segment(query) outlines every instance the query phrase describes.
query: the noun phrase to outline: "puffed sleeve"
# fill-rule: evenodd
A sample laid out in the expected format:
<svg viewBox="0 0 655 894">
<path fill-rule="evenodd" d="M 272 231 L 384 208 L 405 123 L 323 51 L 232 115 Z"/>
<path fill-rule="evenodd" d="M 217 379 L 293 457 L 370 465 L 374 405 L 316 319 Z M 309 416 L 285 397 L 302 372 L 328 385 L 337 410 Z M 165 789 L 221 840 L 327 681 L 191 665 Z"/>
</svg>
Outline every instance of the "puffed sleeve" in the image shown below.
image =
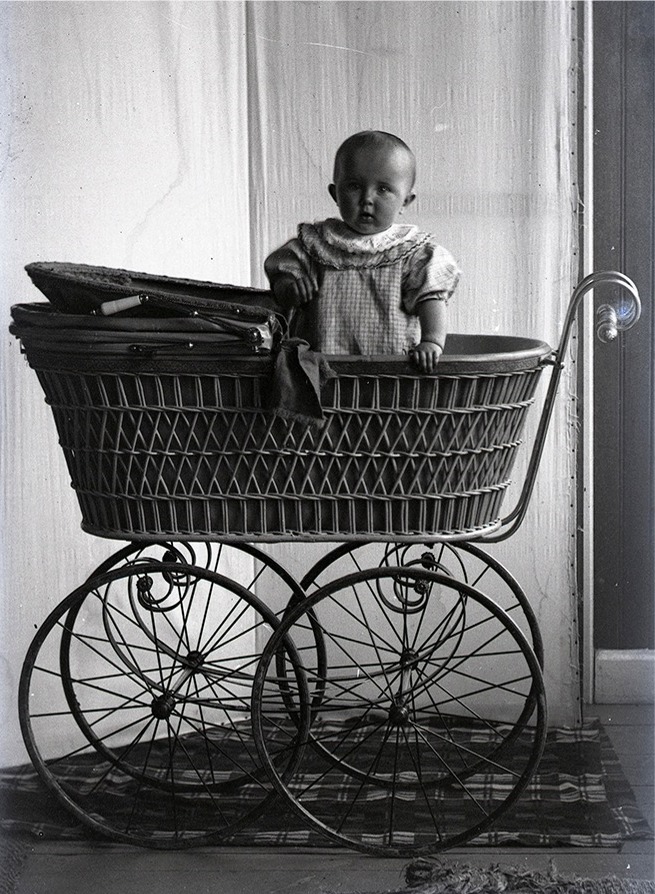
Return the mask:
<svg viewBox="0 0 655 894">
<path fill-rule="evenodd" d="M 448 301 L 456 288 L 461 272 L 454 258 L 446 249 L 429 240 L 405 260 L 403 268 L 402 289 L 403 307 L 407 313 L 415 314 L 419 303 L 429 298 Z"/>
<path fill-rule="evenodd" d="M 314 288 L 318 290 L 317 276 L 311 259 L 305 251 L 298 238 L 293 238 L 271 253 L 266 259 L 264 265 L 265 272 L 272 286 L 274 278 L 281 274 L 289 274 L 297 278 L 309 278 Z"/>
</svg>

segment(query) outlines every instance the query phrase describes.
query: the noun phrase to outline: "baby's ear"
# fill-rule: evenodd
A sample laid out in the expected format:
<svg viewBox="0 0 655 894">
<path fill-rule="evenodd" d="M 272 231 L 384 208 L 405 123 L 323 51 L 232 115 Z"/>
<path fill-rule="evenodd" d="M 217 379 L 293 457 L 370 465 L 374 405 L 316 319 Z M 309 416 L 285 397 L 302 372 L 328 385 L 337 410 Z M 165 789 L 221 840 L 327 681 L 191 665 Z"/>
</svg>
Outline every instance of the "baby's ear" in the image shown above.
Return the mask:
<svg viewBox="0 0 655 894">
<path fill-rule="evenodd" d="M 337 196 L 336 187 L 334 183 L 330 183 L 328 186 L 328 190 L 330 195 L 335 202 L 337 202 Z"/>
<path fill-rule="evenodd" d="M 416 197 L 416 195 L 414 192 L 410 192 L 406 197 L 403 204 L 403 207 L 407 207 L 413 203 Z"/>
</svg>

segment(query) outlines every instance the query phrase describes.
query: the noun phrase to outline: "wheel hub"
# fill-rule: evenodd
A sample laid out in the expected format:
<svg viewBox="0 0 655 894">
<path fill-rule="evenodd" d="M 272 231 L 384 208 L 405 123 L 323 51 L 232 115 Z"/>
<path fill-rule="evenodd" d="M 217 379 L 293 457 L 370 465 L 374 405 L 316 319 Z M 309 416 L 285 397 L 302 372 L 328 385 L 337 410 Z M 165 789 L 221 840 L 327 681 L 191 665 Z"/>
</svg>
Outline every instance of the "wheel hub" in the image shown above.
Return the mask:
<svg viewBox="0 0 655 894">
<path fill-rule="evenodd" d="M 394 702 L 389 712 L 389 721 L 392 726 L 405 727 L 409 721 L 409 708 L 405 705 Z"/>
<path fill-rule="evenodd" d="M 420 657 L 418 653 L 411 649 L 405 649 L 400 657 L 399 667 L 400 671 L 399 686 L 393 698 L 392 706 L 389 711 L 389 722 L 394 726 L 405 726 L 409 723 L 410 713 L 408 702 L 412 693 L 412 671 L 415 670 Z"/>
<path fill-rule="evenodd" d="M 186 665 L 190 668 L 195 669 L 199 668 L 201 666 L 205 659 L 204 653 L 198 650 L 191 650 L 188 654 L 185 660 Z"/>
<path fill-rule="evenodd" d="M 172 693 L 165 693 L 160 696 L 155 697 L 151 704 L 151 711 L 154 717 L 160 720 L 167 719 L 172 713 L 176 704 L 176 700 Z"/>
</svg>

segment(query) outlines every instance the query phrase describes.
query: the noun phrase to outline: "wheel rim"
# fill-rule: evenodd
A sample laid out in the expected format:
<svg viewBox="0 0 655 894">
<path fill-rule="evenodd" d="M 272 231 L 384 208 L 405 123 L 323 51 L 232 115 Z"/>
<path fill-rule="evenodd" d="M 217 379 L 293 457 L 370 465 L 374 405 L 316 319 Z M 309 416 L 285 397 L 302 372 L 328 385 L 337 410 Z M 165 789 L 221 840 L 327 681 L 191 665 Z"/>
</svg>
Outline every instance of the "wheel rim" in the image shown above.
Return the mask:
<svg viewBox="0 0 655 894">
<path fill-rule="evenodd" d="M 26 744 L 41 778 L 63 804 L 88 827 L 114 839 L 154 847 L 187 847 L 221 840 L 249 822 L 276 797 L 258 757 L 252 734 L 249 715 L 253 676 L 263 643 L 279 623 L 273 612 L 236 582 L 208 570 L 176 563 L 138 561 L 87 581 L 54 610 L 36 635 L 26 657 L 20 684 L 20 719 Z M 154 601 L 147 628 L 145 618 L 137 618 L 127 592 L 132 582 L 150 577 L 154 587 L 177 580 L 176 606 Z M 279 773 L 284 776 L 299 758 L 298 743 L 292 742 L 286 752 L 277 756 Z M 285 660 L 296 693 L 304 691 L 297 659 L 291 645 Z M 58 728 L 58 742 L 51 742 L 54 718 Z M 147 600 L 139 608 L 147 614 Z"/>
<path fill-rule="evenodd" d="M 511 805 L 525 788 L 543 751 L 546 728 L 545 697 L 540 665 L 526 638 L 509 616 L 484 594 L 445 575 L 407 566 L 358 572 L 324 586 L 285 619 L 263 653 L 254 684 L 253 721 L 257 746 L 278 790 L 307 822 L 337 841 L 366 852 L 398 856 L 434 852 L 461 844 L 488 828 Z M 275 664 L 276 638 L 287 635 L 296 643 L 307 633 L 307 611 L 313 610 L 322 627 L 328 654 L 328 676 L 324 681 L 306 667 L 310 694 L 318 687 L 321 691 L 320 707 L 312 712 L 307 748 L 296 772 L 283 780 L 274 770 L 283 712 L 272 696 L 261 698 Z M 426 592 L 426 605 L 440 605 L 441 623 L 427 624 L 428 612 L 390 613 L 378 595 L 382 586 L 392 593 L 401 584 Z M 492 800 L 481 781 L 486 773 L 502 778 L 501 794 Z M 521 722 L 521 748 L 516 741 L 517 718 L 524 714 L 528 703 L 533 714 L 534 729 Z M 451 796 L 465 803 L 464 820 L 448 813 Z M 339 784 L 338 798 L 323 802 L 317 791 Z M 381 813 L 375 829 L 366 828 L 362 818 L 374 809 Z M 448 621 L 457 602 L 465 623 L 454 628 Z M 422 829 L 413 827 L 416 809 L 422 814 Z"/>
</svg>

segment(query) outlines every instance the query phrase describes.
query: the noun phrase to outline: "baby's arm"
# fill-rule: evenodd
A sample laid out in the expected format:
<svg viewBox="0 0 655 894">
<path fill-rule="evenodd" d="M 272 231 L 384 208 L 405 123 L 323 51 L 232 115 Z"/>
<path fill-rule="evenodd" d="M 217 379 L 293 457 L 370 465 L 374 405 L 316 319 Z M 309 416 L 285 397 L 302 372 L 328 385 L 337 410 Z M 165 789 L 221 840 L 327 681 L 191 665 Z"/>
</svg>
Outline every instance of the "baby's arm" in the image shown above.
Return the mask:
<svg viewBox="0 0 655 894">
<path fill-rule="evenodd" d="M 313 296 L 313 289 L 310 280 L 303 276 L 298 276 L 288 273 L 281 273 L 271 279 L 271 287 L 278 302 L 286 309 L 301 306 L 312 300 Z"/>
<path fill-rule="evenodd" d="M 451 254 L 444 248 L 430 240 L 418 251 L 411 255 L 404 269 L 402 287 L 403 305 L 407 313 L 418 315 L 421 328 L 421 341 L 413 350 L 411 355 L 414 362 L 422 371 L 429 373 L 434 372 L 444 347 L 447 330 L 447 309 L 448 301 L 456 287 L 460 274 L 459 268 Z"/>
<path fill-rule="evenodd" d="M 294 239 L 270 254 L 265 261 L 265 271 L 276 299 L 286 309 L 300 306 L 312 300 L 316 291 L 316 282 L 309 268 L 309 260 L 305 257 L 298 240 Z"/>
<path fill-rule="evenodd" d="M 421 342 L 413 348 L 410 355 L 414 363 L 425 373 L 431 373 L 435 371 L 445 343 L 447 328 L 447 301 L 434 298 L 426 298 L 416 306 L 421 328 Z"/>
</svg>

